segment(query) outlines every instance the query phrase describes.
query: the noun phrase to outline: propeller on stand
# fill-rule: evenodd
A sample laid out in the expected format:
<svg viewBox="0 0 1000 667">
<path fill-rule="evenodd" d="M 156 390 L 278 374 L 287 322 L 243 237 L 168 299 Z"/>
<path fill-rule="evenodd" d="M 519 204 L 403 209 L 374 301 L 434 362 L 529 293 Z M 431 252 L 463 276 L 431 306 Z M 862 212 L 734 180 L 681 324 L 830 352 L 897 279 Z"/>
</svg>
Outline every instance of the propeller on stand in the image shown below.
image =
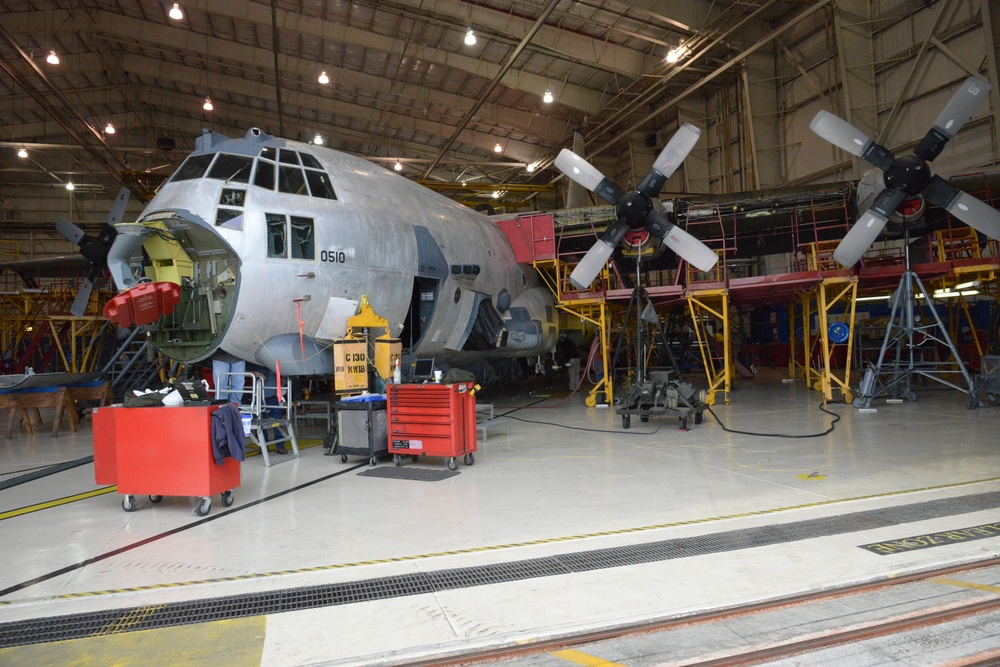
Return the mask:
<svg viewBox="0 0 1000 667">
<path fill-rule="evenodd" d="M 616 220 L 589 250 L 570 276 L 569 281 L 580 290 L 585 289 L 595 280 L 601 269 L 628 230 L 644 229 L 702 272 L 710 270 L 718 260 L 716 253 L 690 234 L 672 223 L 658 211 L 654 201 L 666 181 L 682 163 L 700 137 L 701 131 L 692 124 L 684 124 L 674 135 L 654 162 L 651 169 L 635 191 L 625 192 L 584 159 L 567 149 L 563 149 L 555 160 L 555 166 L 570 178 L 615 206 Z"/>
<path fill-rule="evenodd" d="M 941 177 L 931 174 L 928 164 L 940 154 L 947 142 L 957 134 L 968 121 L 990 90 L 990 84 L 974 77 L 968 77 L 952 97 L 925 136 L 910 155 L 894 156 L 890 150 L 876 143 L 862 132 L 828 111 L 819 111 L 809 125 L 813 132 L 841 149 L 865 160 L 882 170 L 884 187 L 870 206 L 847 233 L 833 254 L 834 259 L 843 266 L 851 267 L 861 258 L 885 227 L 890 217 L 904 201 L 921 196 L 928 202 L 941 207 L 976 230 L 992 238 L 1000 238 L 1000 211 L 951 185 Z"/>
<path fill-rule="evenodd" d="M 105 223 L 97 237 L 89 236 L 75 224 L 63 218 L 57 219 L 56 230 L 68 240 L 79 246 L 81 255 L 91 263 L 91 271 L 83 283 L 70 309 L 73 315 L 79 317 L 85 313 L 90 300 L 94 284 L 99 278 L 106 266 L 108 253 L 117 235 L 116 225 L 124 216 L 129 197 L 129 190 L 123 187 L 116 197 Z"/>
</svg>

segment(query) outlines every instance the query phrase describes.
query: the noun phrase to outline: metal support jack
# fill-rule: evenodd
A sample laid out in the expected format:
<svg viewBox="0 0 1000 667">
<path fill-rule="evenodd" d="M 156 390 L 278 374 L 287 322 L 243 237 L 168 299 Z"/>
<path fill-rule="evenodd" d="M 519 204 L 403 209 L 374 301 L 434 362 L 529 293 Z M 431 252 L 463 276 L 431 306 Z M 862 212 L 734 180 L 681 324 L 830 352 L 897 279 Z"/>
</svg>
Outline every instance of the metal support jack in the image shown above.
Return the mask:
<svg viewBox="0 0 1000 667">
<path fill-rule="evenodd" d="M 872 399 L 883 396 L 910 401 L 917 400 L 911 384 L 914 376 L 923 376 L 969 395 L 968 408 L 973 409 L 981 406 L 974 382 L 961 360 L 948 332 L 937 313 L 931 296 L 917 274 L 911 270 L 908 228 L 904 230 L 905 268 L 898 287 L 891 299 L 891 313 L 877 363 L 867 369 L 853 404 L 859 408 L 870 408 Z M 926 342 L 938 343 L 947 346 L 954 361 L 948 362 L 920 359 L 921 345 Z M 922 324 L 915 308 L 915 288 L 919 290 L 933 318 L 933 323 Z M 959 372 L 966 383 L 964 387 L 944 379 L 941 375 Z M 894 349 L 893 359 L 886 362 L 886 352 Z"/>
</svg>

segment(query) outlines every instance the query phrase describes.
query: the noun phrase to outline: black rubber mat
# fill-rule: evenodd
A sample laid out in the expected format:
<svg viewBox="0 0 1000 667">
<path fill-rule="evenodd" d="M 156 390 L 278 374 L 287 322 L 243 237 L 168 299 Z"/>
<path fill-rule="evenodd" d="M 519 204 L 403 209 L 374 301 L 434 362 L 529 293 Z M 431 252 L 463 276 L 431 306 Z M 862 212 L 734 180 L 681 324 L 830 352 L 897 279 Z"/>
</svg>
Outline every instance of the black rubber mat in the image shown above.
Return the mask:
<svg viewBox="0 0 1000 667">
<path fill-rule="evenodd" d="M 440 481 L 461 473 L 457 471 L 443 470 L 402 466 L 378 466 L 357 474 L 359 476 L 431 482 Z"/>
<path fill-rule="evenodd" d="M 34 619 L 0 624 L 0 648 L 237 618 L 392 598 L 618 567 L 795 542 L 801 540 L 837 535 L 986 510 L 1000 507 L 1000 492 L 990 492 L 760 527 L 734 530 L 696 536 L 508 562 L 266 592 L 237 595 L 186 602 L 151 605 L 99 612 Z"/>
</svg>

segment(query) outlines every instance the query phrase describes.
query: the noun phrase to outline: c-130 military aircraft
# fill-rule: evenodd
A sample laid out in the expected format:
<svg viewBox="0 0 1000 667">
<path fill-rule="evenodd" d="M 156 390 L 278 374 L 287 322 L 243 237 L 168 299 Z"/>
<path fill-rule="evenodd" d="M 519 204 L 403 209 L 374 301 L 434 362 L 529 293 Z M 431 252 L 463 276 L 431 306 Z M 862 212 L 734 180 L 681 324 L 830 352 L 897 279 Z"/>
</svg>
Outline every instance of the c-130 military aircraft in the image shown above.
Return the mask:
<svg viewBox="0 0 1000 667">
<path fill-rule="evenodd" d="M 361 299 L 366 296 L 375 312 L 388 320 L 392 337 L 401 339 L 412 355 L 431 356 L 454 365 L 492 357 L 534 356 L 550 351 L 557 340 L 558 328 L 552 293 L 540 283 L 531 265 L 519 266 L 504 233 L 485 216 L 361 158 L 317 146 L 276 138 L 254 127 L 242 139 L 230 139 L 205 129 L 194 150 L 134 222 L 116 224 L 117 235 L 108 254 L 108 265 L 118 290 L 127 291 L 146 281 L 180 285 L 180 301 L 171 311 L 146 326 L 152 343 L 170 358 L 191 362 L 207 359 L 219 350 L 292 376 L 327 375 L 333 373 L 332 341 L 344 335 Z"/>
</svg>

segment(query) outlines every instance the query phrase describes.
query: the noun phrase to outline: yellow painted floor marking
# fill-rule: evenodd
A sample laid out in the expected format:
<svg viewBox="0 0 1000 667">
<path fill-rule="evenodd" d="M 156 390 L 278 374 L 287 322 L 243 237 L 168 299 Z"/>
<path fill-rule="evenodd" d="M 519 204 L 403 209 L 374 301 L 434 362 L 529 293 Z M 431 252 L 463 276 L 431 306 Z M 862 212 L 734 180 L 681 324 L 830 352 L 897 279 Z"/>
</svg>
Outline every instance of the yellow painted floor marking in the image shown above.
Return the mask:
<svg viewBox="0 0 1000 667">
<path fill-rule="evenodd" d="M 64 667 L 69 664 L 78 667 L 129 667 L 211 665 L 215 667 L 253 667 L 261 664 L 266 623 L 264 616 L 235 619 L 69 640 L 0 649 L 0 665 L 29 665 L 33 667 Z"/>
<path fill-rule="evenodd" d="M 981 584 L 946 578 L 936 578 L 929 581 L 935 583 L 971 589 L 980 590 L 1000 595 L 1000 586 L 996 586 Z"/>
<path fill-rule="evenodd" d="M 184 586 L 210 584 L 230 581 L 249 580 L 367 566 L 398 562 L 408 562 L 464 554 L 481 553 L 582 540 L 615 535 L 630 535 L 650 531 L 768 515 L 797 510 L 823 507 L 866 500 L 879 499 L 915 493 L 961 487 L 975 484 L 997 482 L 1000 478 L 983 479 L 908 490 L 903 490 L 850 498 L 827 500 L 793 506 L 759 510 L 743 513 L 695 519 L 608 531 L 556 537 L 515 543 L 492 545 L 447 551 L 406 555 L 372 560 L 341 563 L 286 570 L 256 573 L 220 578 L 171 583 L 170 586 Z M 61 594 L 54 599 L 91 597 L 156 589 L 163 585 L 149 585 L 129 588 Z"/>
<path fill-rule="evenodd" d="M 117 491 L 117 486 L 109 486 L 82 493 L 53 500 L 0 513 L 0 520 L 4 520 L 18 516 L 90 498 L 111 493 Z"/>
<path fill-rule="evenodd" d="M 563 650 L 552 653 L 552 655 L 566 661 L 586 667 L 626 667 L 620 663 L 612 662 L 575 650 Z"/>
</svg>

